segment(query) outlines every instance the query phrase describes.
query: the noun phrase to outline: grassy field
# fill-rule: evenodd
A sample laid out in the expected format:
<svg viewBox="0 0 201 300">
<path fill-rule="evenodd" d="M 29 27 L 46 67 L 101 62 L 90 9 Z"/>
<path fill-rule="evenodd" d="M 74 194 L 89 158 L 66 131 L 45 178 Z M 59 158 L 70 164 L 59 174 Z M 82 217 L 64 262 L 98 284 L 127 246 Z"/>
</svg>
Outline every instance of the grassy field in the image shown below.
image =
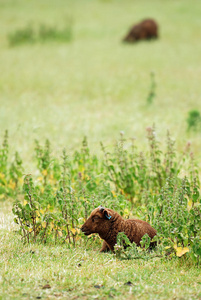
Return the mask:
<svg viewBox="0 0 201 300">
<path fill-rule="evenodd" d="M 55 153 L 60 154 L 64 146 L 69 154 L 79 147 L 84 136 L 88 137 L 90 148 L 97 154 L 100 150 L 100 140 L 110 147 L 121 131 L 125 132 L 126 137 L 136 137 L 138 146 L 145 151 L 147 146 L 145 129 L 154 123 L 160 141 L 165 141 L 167 129 L 175 139 L 177 148 L 182 151 L 188 141 L 192 141 L 192 149 L 199 163 L 201 131 L 187 132 L 187 120 L 189 111 L 195 109 L 201 112 L 200 102 L 201 88 L 200 82 L 201 74 L 200 61 L 201 45 L 200 41 L 201 27 L 201 2 L 196 0 L 143 0 L 139 1 L 121 0 L 42 0 L 0 0 L 0 56 L 1 66 L 0 89 L 0 119 L 1 137 L 7 128 L 9 132 L 11 154 L 18 150 L 25 164 L 25 173 L 34 173 L 32 158 L 35 138 L 42 142 L 47 138 L 51 141 Z M 120 299 L 201 299 L 201 280 L 200 269 L 180 259 L 166 260 L 157 258 L 147 261 L 141 260 L 123 261 L 117 260 L 113 254 L 99 254 L 97 243 L 86 250 L 83 244 L 79 249 L 70 250 L 63 246 L 23 245 L 15 234 L 11 207 L 11 203 L 0 202 L 0 299 L 107 299 L 111 298 Z M 43 24 L 61 28 L 72 18 L 73 41 L 67 43 L 57 41 L 26 43 L 14 47 L 9 46 L 8 35 L 30 24 L 35 28 Z M 122 44 L 121 40 L 131 25 L 147 17 L 153 17 L 158 21 L 160 32 L 159 40 L 131 45 Z M 156 85 L 156 94 L 151 105 L 146 104 L 151 84 L 150 75 L 152 71 L 155 75 Z"/>
<path fill-rule="evenodd" d="M 160 138 L 165 137 L 168 128 L 182 150 L 187 140 L 193 141 L 193 150 L 199 154 L 199 147 L 200 133 L 186 134 L 188 112 L 192 109 L 200 109 L 200 57 L 201 45 L 199 39 L 201 4 L 195 0 L 190 4 L 188 0 L 164 1 L 154 0 L 150 2 L 145 0 L 139 2 L 127 1 L 43 1 L 43 3 L 32 1 L 1 1 L 0 40 L 1 78 L 0 83 L 1 99 L 0 122 L 1 130 L 8 129 L 15 148 L 22 152 L 23 156 L 30 160 L 29 151 L 35 137 L 39 139 L 49 138 L 52 142 L 55 149 L 65 147 L 70 150 L 79 145 L 84 135 L 88 136 L 90 144 L 95 150 L 99 149 L 99 141 L 110 143 L 119 135 L 119 131 L 123 130 L 127 137 L 136 137 L 142 145 L 145 141 L 145 128 L 155 123 Z M 54 25 L 62 27 L 69 16 L 73 19 L 73 39 L 71 43 L 61 43 L 53 42 L 29 44 L 25 44 L 15 47 L 9 47 L 7 35 L 30 24 L 36 27 L 41 24 Z M 158 21 L 160 28 L 160 40 L 152 42 L 145 42 L 135 45 L 126 45 L 120 42 L 131 25 L 147 16 L 153 17 Z M 156 81 L 156 96 L 151 106 L 147 108 L 147 96 L 150 90 L 150 72 L 154 72 Z"/>
<path fill-rule="evenodd" d="M 12 222 L 12 214 L 7 212 L 12 208 L 6 203 L 0 213 L 0 264 L 1 268 L 0 281 L 0 299 L 111 299 L 200 299 L 201 295 L 201 279 L 200 268 L 194 267 L 183 261 L 183 258 L 170 260 L 166 259 L 156 258 L 148 260 L 117 260 L 113 254 L 102 254 L 98 252 L 100 245 L 92 243 L 86 248 L 83 246 L 76 249 L 69 249 L 64 246 L 48 246 L 31 244 L 27 246 L 22 245 L 22 244 L 13 232 L 15 227 Z"/>
</svg>

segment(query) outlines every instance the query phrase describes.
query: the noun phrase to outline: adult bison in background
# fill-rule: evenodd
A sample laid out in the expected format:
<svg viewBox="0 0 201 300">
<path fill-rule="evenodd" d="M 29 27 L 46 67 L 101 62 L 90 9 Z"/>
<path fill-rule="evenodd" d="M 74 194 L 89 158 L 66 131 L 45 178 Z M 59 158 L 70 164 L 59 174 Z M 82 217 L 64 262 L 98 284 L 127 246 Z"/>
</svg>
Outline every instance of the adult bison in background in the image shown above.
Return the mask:
<svg viewBox="0 0 201 300">
<path fill-rule="evenodd" d="M 135 25 L 131 28 L 126 36 L 123 40 L 125 42 L 133 43 L 138 41 L 141 40 L 149 40 L 154 38 L 158 38 L 158 26 L 155 20 L 151 19 L 146 19 L 141 22 Z"/>
</svg>

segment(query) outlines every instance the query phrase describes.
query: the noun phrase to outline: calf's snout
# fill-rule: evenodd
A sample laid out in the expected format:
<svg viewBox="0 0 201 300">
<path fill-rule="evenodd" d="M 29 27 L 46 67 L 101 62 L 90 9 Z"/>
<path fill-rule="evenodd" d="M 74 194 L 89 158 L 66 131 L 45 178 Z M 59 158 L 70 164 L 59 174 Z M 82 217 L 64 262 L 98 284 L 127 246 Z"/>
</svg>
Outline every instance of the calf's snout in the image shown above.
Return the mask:
<svg viewBox="0 0 201 300">
<path fill-rule="evenodd" d="M 81 228 L 81 230 L 85 235 L 89 235 L 90 233 L 86 226 L 85 225 L 84 223 Z"/>
</svg>

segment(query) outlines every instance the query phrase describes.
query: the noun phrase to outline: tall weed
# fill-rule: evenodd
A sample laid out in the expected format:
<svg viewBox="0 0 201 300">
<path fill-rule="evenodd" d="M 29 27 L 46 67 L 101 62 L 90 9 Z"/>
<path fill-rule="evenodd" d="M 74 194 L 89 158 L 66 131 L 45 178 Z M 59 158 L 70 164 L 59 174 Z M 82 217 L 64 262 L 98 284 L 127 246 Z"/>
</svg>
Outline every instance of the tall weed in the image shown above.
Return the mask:
<svg viewBox="0 0 201 300">
<path fill-rule="evenodd" d="M 3 142 L 0 148 L 0 200 L 5 199 L 9 196 L 13 197 L 18 193 L 21 191 L 21 190 L 23 179 L 22 180 L 23 174 L 23 163 L 21 158 L 20 157 L 18 152 L 16 151 L 13 159 L 11 160 L 10 161 L 9 152 L 8 131 L 6 130 L 4 135 Z"/>
</svg>

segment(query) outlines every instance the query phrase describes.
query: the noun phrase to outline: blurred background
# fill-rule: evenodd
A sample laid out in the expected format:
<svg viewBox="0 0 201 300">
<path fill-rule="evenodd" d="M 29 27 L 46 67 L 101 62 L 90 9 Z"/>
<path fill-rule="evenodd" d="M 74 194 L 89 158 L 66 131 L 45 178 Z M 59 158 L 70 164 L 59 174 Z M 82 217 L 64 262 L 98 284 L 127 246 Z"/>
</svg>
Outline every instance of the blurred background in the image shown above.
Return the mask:
<svg viewBox="0 0 201 300">
<path fill-rule="evenodd" d="M 8 130 L 11 142 L 10 146 L 29 162 L 35 139 L 42 141 L 48 138 L 55 152 L 59 152 L 65 146 L 69 153 L 80 145 L 84 136 L 88 137 L 90 148 L 96 152 L 100 151 L 99 141 L 111 146 L 122 130 L 127 138 L 135 137 L 139 146 L 146 152 L 146 127 L 155 124 L 157 136 L 161 141 L 165 140 L 167 129 L 176 141 L 176 147 L 182 150 L 188 141 L 192 141 L 192 150 L 200 159 L 201 117 L 201 80 L 201 2 L 196 0 L 123 0 L 42 0 L 0 0 L 0 57 L 1 65 L 0 88 L 0 120 L 1 136 Z M 152 18 L 157 21 L 159 28 L 159 39 L 126 44 L 121 41 L 132 26 L 145 18 Z"/>
</svg>

